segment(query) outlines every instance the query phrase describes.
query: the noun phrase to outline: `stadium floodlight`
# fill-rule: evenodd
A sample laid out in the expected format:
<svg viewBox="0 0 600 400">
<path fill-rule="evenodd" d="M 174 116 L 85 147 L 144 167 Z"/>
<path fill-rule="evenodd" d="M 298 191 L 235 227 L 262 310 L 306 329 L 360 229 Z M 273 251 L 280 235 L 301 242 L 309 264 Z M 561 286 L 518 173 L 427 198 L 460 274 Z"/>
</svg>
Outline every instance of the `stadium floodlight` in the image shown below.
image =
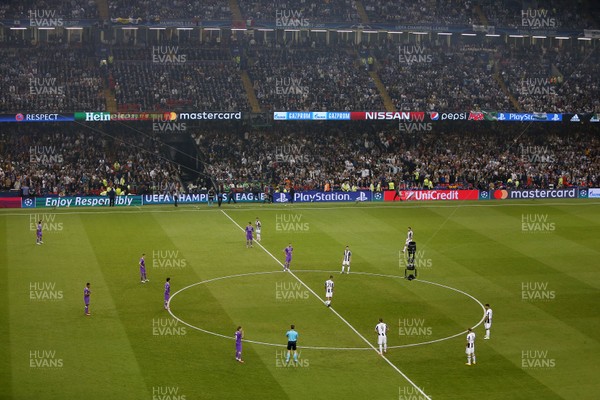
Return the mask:
<svg viewBox="0 0 600 400">
<path fill-rule="evenodd" d="M 350 30 L 337 30 L 338 33 L 351 33 L 354 31 Z"/>
<path fill-rule="evenodd" d="M 474 33 L 461 33 L 461 36 L 476 36 L 476 34 Z"/>
<path fill-rule="evenodd" d="M 371 34 L 374 33 L 378 33 L 378 31 L 375 31 L 365 30 L 361 32 Z"/>
<path fill-rule="evenodd" d="M 206 31 L 220 31 L 220 28 L 216 28 L 215 28 L 208 27 L 203 29 Z"/>
<path fill-rule="evenodd" d="M 317 32 L 324 33 L 328 31 L 324 29 L 312 29 L 309 31 L 313 32 Z"/>
<path fill-rule="evenodd" d="M 125 27 L 121 27 L 121 29 L 126 30 L 136 30 L 139 28 L 137 27 L 123 26 Z"/>
<path fill-rule="evenodd" d="M 25 30 L 28 28 L 26 27 L 10 27 L 10 30 Z"/>
<path fill-rule="evenodd" d="M 231 31 L 247 31 L 247 29 L 245 28 L 232 28 Z"/>
<path fill-rule="evenodd" d="M 53 30 L 56 28 L 54 27 L 38 27 L 38 30 Z"/>
<path fill-rule="evenodd" d="M 404 32 L 400 31 L 388 31 L 389 34 L 401 34 Z"/>
<path fill-rule="evenodd" d="M 546 36 L 532 36 L 532 38 L 537 39 L 545 39 L 548 37 Z"/>
<path fill-rule="evenodd" d="M 66 30 L 79 30 L 83 29 L 83 27 L 65 27 Z"/>
<path fill-rule="evenodd" d="M 560 40 L 566 40 L 570 39 L 570 37 L 558 36 L 556 37 L 555 38 L 555 39 Z"/>
<path fill-rule="evenodd" d="M 499 37 L 502 35 L 498 34 L 487 34 L 484 36 L 489 37 Z"/>
<path fill-rule="evenodd" d="M 271 28 L 270 28 L 259 28 L 258 31 L 267 32 L 271 32 L 275 30 Z"/>
<path fill-rule="evenodd" d="M 285 29 L 284 32 L 298 32 L 301 30 L 299 29 Z"/>
<path fill-rule="evenodd" d="M 411 34 L 418 35 L 426 35 L 429 33 L 425 32 L 410 32 Z"/>
<path fill-rule="evenodd" d="M 152 30 L 166 30 L 166 28 L 164 27 L 150 27 L 147 29 Z"/>
<path fill-rule="evenodd" d="M 510 35 L 509 36 L 509 37 L 514 38 L 523 38 L 526 36 L 524 35 L 512 34 Z"/>
<path fill-rule="evenodd" d="M 450 36 L 453 34 L 449 32 L 438 32 L 437 35 L 442 36 Z"/>
<path fill-rule="evenodd" d="M 591 41 L 592 39 L 593 38 L 583 37 L 578 37 L 577 40 L 586 41 Z"/>
<path fill-rule="evenodd" d="M 186 31 L 188 30 L 192 30 L 195 28 L 189 27 L 179 27 L 175 29 L 180 30 Z"/>
</svg>

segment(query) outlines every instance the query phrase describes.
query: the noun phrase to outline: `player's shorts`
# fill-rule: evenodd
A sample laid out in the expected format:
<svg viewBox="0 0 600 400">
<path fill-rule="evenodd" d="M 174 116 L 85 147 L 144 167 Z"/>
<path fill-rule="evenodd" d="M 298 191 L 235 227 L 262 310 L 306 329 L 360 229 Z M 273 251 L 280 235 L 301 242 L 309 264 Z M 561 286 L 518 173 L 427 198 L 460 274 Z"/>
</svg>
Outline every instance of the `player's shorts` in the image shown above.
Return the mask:
<svg viewBox="0 0 600 400">
<path fill-rule="evenodd" d="M 344 266 L 350 266 L 350 261 L 343 261 L 342 264 Z"/>
<path fill-rule="evenodd" d="M 329 298 L 331 298 L 333 295 L 333 291 L 331 291 L 327 290 L 326 293 L 326 295 L 325 296 Z"/>
<path fill-rule="evenodd" d="M 261 229 L 256 229 L 256 233 L 259 234 L 261 234 Z"/>
<path fill-rule="evenodd" d="M 405 244 L 406 246 L 410 245 L 408 244 L 413 240 L 411 239 L 406 239 Z"/>
<path fill-rule="evenodd" d="M 487 321 L 485 324 L 484 322 L 484 327 L 486 330 L 491 328 L 492 323 L 490 322 L 488 323 Z"/>
<path fill-rule="evenodd" d="M 378 345 L 387 345 L 387 336 L 383 335 L 379 335 L 378 338 Z"/>
<path fill-rule="evenodd" d="M 468 355 L 473 354 L 474 354 L 475 350 L 474 345 L 470 347 L 466 347 L 465 353 Z"/>
<path fill-rule="evenodd" d="M 288 341 L 287 348 L 287 350 L 296 350 L 297 346 L 297 342 L 295 341 Z"/>
</svg>

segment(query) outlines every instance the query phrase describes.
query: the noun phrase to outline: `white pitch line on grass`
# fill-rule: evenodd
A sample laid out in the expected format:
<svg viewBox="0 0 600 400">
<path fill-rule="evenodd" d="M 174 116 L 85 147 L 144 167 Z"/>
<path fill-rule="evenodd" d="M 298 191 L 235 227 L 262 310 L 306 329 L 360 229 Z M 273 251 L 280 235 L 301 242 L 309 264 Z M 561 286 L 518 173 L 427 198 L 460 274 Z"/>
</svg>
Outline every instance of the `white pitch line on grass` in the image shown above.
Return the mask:
<svg viewBox="0 0 600 400">
<path fill-rule="evenodd" d="M 387 363 L 428 400 L 432 399 L 394 364 L 384 355 L 379 353 L 377 349 L 372 344 L 332 307 L 327 307 L 353 331 L 370 347 L 384 359 Z M 288 273 L 290 274 L 320 301 L 323 303 L 322 299 L 307 285 L 290 270 L 288 268 Z M 283 263 L 264 247 L 260 242 L 256 242 L 260 248 L 261 248 L 279 264 L 283 267 Z M 221 212 L 241 230 L 244 231 L 244 229 L 224 211 L 222 209 Z"/>
<path fill-rule="evenodd" d="M 71 215 L 135 213 L 162 213 L 185 212 L 215 212 L 215 208 L 200 208 L 200 206 L 192 207 L 196 203 L 180 203 L 180 207 L 176 208 L 171 208 L 168 204 L 162 205 L 121 207 L 118 209 L 107 210 L 99 208 L 85 210 L 77 210 L 79 207 L 51 208 L 40 208 L 6 209 L 11 211 L 4 212 L 5 209 L 0 209 L 0 216 L 22 216 L 33 213 L 41 214 L 50 212 L 57 213 L 64 212 Z M 531 203 L 519 203 L 512 200 L 509 202 L 494 203 L 482 201 L 482 203 L 472 204 L 435 204 L 432 202 L 422 202 L 409 205 L 405 203 L 400 204 L 376 205 L 373 203 L 360 203 L 368 209 L 400 209 L 427 208 L 488 207 L 512 207 L 519 206 L 528 207 L 551 206 L 570 206 L 575 207 L 600 205 L 600 202 L 572 203 L 547 202 Z M 306 206 L 295 206 L 288 208 L 284 208 L 278 204 L 261 206 L 261 208 L 253 208 L 249 202 L 242 207 L 230 208 L 226 211 L 280 211 L 288 209 L 291 210 L 320 210 L 343 209 L 357 209 L 357 205 L 333 205 L 329 207 L 310 206 L 307 202 Z"/>
<path fill-rule="evenodd" d="M 230 275 L 213 278 L 191 284 L 180 289 L 173 294 L 168 302 L 169 308 L 168 313 L 175 319 L 191 328 L 210 335 L 231 340 L 236 340 L 233 336 L 223 334 L 207 330 L 194 325 L 180 318 L 174 314 L 170 307 L 171 300 L 178 294 L 190 288 L 208 283 L 227 279 L 257 275 L 274 274 L 282 274 L 281 270 L 275 271 L 264 271 Z M 399 349 L 419 346 L 442 342 L 465 334 L 466 330 L 453 335 L 423 342 L 405 344 L 405 345 L 388 346 L 388 349 Z M 476 301 L 480 306 L 484 312 L 482 318 L 473 328 L 479 326 L 483 321 L 485 317 L 485 310 L 481 302 L 473 296 L 465 292 L 455 288 L 433 282 L 418 279 L 413 282 L 425 283 L 443 287 L 460 293 Z M 301 348 L 315 350 L 342 350 L 361 351 L 372 350 L 372 347 L 339 347 L 313 346 L 303 345 Z M 353 275 L 375 276 L 380 277 L 396 279 L 406 279 L 402 276 L 398 275 L 382 274 L 356 271 Z M 275 347 L 286 347 L 285 345 L 248 339 L 243 339 L 243 342 Z M 334 273 L 338 271 L 314 270 L 296 270 L 296 272 L 321 273 Z"/>
</svg>

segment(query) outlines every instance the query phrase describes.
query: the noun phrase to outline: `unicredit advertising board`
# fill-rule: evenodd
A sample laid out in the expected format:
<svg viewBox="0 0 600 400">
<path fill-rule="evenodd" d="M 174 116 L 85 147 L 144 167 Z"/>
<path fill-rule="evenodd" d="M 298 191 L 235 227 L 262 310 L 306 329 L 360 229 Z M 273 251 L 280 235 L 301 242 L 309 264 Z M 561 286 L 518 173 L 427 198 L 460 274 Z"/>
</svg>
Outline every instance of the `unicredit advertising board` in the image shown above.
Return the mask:
<svg viewBox="0 0 600 400">
<path fill-rule="evenodd" d="M 502 189 L 490 191 L 490 199 L 494 200 L 515 199 L 574 199 L 579 197 L 579 188 L 567 188 L 565 189 L 532 189 L 510 190 Z"/>
<path fill-rule="evenodd" d="M 396 191 L 390 190 L 384 192 L 384 201 L 438 201 L 475 200 L 479 199 L 479 190 L 452 190 L 444 189 L 442 190 L 401 190 L 397 196 Z"/>
</svg>

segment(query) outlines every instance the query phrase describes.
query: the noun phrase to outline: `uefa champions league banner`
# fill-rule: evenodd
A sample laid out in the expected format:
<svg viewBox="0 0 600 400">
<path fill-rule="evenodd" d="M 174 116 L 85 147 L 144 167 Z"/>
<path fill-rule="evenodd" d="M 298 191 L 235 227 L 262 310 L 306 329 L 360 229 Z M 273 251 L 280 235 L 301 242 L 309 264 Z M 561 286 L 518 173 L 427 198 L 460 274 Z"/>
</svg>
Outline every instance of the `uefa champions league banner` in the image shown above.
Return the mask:
<svg viewBox="0 0 600 400">
<path fill-rule="evenodd" d="M 142 205 L 174 204 L 175 200 L 173 194 L 154 194 L 152 195 L 142 195 Z M 193 204 L 208 203 L 208 193 L 202 193 L 200 194 L 180 194 L 177 200 L 178 204 Z M 252 202 L 260 202 L 264 201 L 265 197 L 264 193 L 260 192 L 260 193 L 244 192 L 234 193 L 235 198 L 235 202 L 245 203 Z M 229 202 L 229 196 L 227 193 L 222 195 L 223 202 Z M 217 202 L 217 196 L 215 195 L 212 201 Z"/>
<path fill-rule="evenodd" d="M 42 197 L 22 199 L 21 208 L 59 208 L 82 207 L 108 207 L 110 204 L 110 199 L 106 196 L 85 196 L 63 197 L 53 197 Z M 125 196 L 116 196 L 114 205 L 118 207 L 137 206 L 141 206 L 141 196 L 137 195 L 129 195 Z"/>
<path fill-rule="evenodd" d="M 294 192 L 293 203 L 302 203 L 313 202 L 317 203 L 330 202 L 359 202 L 376 200 L 374 201 L 382 201 L 383 197 L 376 198 L 369 190 L 362 190 L 354 192 L 344 192 L 338 191 L 330 192 L 312 191 Z M 291 203 L 292 199 L 290 193 L 275 193 L 273 196 L 273 203 Z"/>
</svg>

